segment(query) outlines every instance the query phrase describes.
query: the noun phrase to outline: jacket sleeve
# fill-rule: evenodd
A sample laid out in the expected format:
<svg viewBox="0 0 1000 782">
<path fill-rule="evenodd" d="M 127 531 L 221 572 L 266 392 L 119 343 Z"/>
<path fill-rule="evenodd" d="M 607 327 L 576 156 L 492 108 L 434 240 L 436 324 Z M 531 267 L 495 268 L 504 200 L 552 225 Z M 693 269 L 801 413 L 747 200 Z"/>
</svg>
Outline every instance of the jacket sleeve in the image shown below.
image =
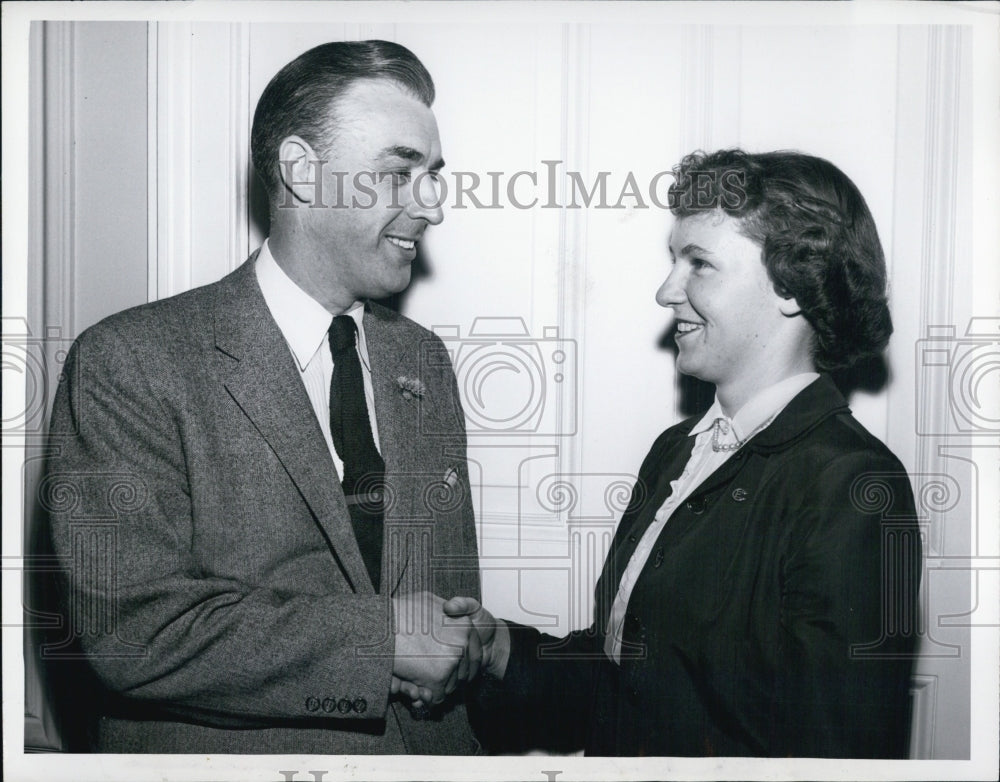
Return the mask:
<svg viewBox="0 0 1000 782">
<path fill-rule="evenodd" d="M 53 547 L 65 567 L 67 625 L 100 682 L 130 706 L 189 716 L 221 727 L 300 718 L 328 720 L 380 717 L 387 707 L 392 666 L 393 639 L 388 600 L 344 591 L 307 595 L 292 589 L 268 588 L 208 573 L 194 558 L 194 514 L 177 411 L 163 399 L 162 365 L 138 362 L 125 339 L 106 323 L 85 333 L 70 352 L 56 396 L 50 431 L 52 454 L 40 501 L 48 511 Z M 357 656 L 363 645 L 379 650 L 380 656 Z"/>
<path fill-rule="evenodd" d="M 524 752 L 537 749 L 559 752 L 575 752 L 590 744 L 593 730 L 614 731 L 614 726 L 607 723 L 607 704 L 599 701 L 598 684 L 613 665 L 605 657 L 603 637 L 595 625 L 558 639 L 530 627 L 507 621 L 511 634 L 511 652 L 503 681 L 486 676 L 474 690 L 470 708 L 470 718 L 480 740 L 489 753 Z M 618 526 L 596 590 L 595 617 L 607 617 L 611 607 L 604 602 L 616 593 L 621 574 L 615 568 L 615 554 L 637 519 L 652 512 L 652 506 L 663 495 L 662 486 L 669 484 L 670 471 L 662 466 L 679 439 L 676 427 L 661 433 L 643 461 L 627 507 Z"/>
<path fill-rule="evenodd" d="M 601 649 L 593 628 L 574 632 L 562 638 L 553 637 L 527 626 L 507 621 L 511 636 L 511 652 L 503 680 L 485 676 L 474 686 L 469 711 L 474 730 L 486 750 L 491 753 L 520 753 L 536 750 L 566 753 L 583 749 L 588 737 Z"/>
<path fill-rule="evenodd" d="M 910 721 L 909 679 L 916 635 L 918 589 L 921 565 L 919 539 L 911 490 L 904 470 L 893 457 L 865 452 L 844 455 L 832 461 L 816 476 L 808 493 L 813 498 L 794 527 L 800 539 L 793 541 L 784 564 L 780 614 L 781 662 L 773 698 L 775 713 L 771 743 L 776 755 L 855 758 L 906 756 Z"/>
</svg>

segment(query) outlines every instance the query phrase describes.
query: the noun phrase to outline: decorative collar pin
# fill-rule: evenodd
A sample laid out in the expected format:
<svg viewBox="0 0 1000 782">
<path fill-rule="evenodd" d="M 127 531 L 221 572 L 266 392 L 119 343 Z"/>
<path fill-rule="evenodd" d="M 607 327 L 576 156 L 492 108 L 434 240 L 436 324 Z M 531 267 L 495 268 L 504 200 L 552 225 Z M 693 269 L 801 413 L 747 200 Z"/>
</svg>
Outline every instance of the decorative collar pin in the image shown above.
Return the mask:
<svg viewBox="0 0 1000 782">
<path fill-rule="evenodd" d="M 397 379 L 398 386 L 403 397 L 408 400 L 413 398 L 422 399 L 427 392 L 427 388 L 422 381 L 416 378 L 409 378 L 405 376 L 399 376 Z"/>
</svg>

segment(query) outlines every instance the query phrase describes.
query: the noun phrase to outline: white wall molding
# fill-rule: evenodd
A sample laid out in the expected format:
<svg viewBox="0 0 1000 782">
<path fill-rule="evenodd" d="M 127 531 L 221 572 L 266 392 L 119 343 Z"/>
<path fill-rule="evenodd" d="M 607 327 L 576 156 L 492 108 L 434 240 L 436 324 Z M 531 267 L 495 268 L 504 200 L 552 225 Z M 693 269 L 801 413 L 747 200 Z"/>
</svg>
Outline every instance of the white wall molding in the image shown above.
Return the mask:
<svg viewBox="0 0 1000 782">
<path fill-rule="evenodd" d="M 910 746 L 910 759 L 930 759 L 934 757 L 933 750 L 933 740 L 935 728 L 937 699 L 937 691 L 938 677 L 929 675 L 914 675 L 911 680 L 910 693 L 913 707 Z"/>
<path fill-rule="evenodd" d="M 944 338 L 944 347 L 949 349 L 954 325 L 964 330 L 964 324 L 955 324 L 953 295 L 956 270 L 956 236 L 958 192 L 958 178 L 961 66 L 961 28 L 950 26 L 935 26 L 927 32 L 926 95 L 925 117 L 921 265 L 921 336 L 939 336 Z M 951 430 L 950 413 L 951 400 L 947 371 L 921 373 L 921 415 L 929 431 L 946 433 Z M 921 473 L 944 473 L 946 465 L 938 450 L 939 440 L 933 437 L 917 437 L 917 461 Z M 934 554 L 946 552 L 946 525 L 941 514 L 933 514 L 928 545 Z"/>
<path fill-rule="evenodd" d="M 29 161 L 31 180 L 45 185 L 32 193 L 29 249 L 32 280 L 29 290 L 27 338 L 41 342 L 42 378 L 36 378 L 35 394 L 42 394 L 45 413 L 50 409 L 59 370 L 56 349 L 62 350 L 77 333 L 75 299 L 75 218 L 76 166 L 74 153 L 76 84 L 76 58 L 74 25 L 67 22 L 44 22 L 39 36 L 33 35 L 30 69 L 31 99 L 29 125 L 34 140 Z M 25 685 L 24 696 L 24 747 L 33 751 L 59 751 L 63 746 L 53 712 L 47 705 L 45 678 L 39 660 L 37 641 L 30 628 L 45 618 L 29 613 L 41 595 L 32 570 L 27 570 L 22 581 L 26 611 L 24 642 Z M 34 509 L 33 499 L 42 473 L 38 449 L 25 440 L 23 511 L 29 521 Z M 24 422 L 26 426 L 38 425 L 37 435 L 44 436 L 48 422 L 43 419 Z"/>
<path fill-rule="evenodd" d="M 971 472 L 943 452 L 943 445 L 955 443 L 955 425 L 951 419 L 950 372 L 956 338 L 960 340 L 967 324 L 955 320 L 965 316 L 960 265 L 966 261 L 962 231 L 970 206 L 966 186 L 972 166 L 963 145 L 971 139 L 962 87 L 972 80 L 967 58 L 970 41 L 966 28 L 945 26 L 901 27 L 897 33 L 895 162 L 890 273 L 894 332 L 889 354 L 895 381 L 888 391 L 886 441 L 909 470 L 920 516 L 927 521 L 921 594 L 924 621 L 912 685 L 914 709 L 911 738 L 911 758 L 961 757 L 968 752 L 970 725 L 963 718 L 969 707 L 968 633 L 963 627 L 947 627 L 941 620 L 972 608 L 971 579 L 942 568 L 940 563 L 971 553 Z"/>
<path fill-rule="evenodd" d="M 226 181 L 234 184 L 233 200 L 235 207 L 231 213 L 229 225 L 229 238 L 230 246 L 228 256 L 231 271 L 249 254 L 250 192 L 251 171 L 249 162 L 250 150 L 250 134 L 252 119 L 250 112 L 249 84 L 250 68 L 249 24 L 232 24 L 229 33 L 229 94 L 228 115 L 231 143 L 228 157 L 230 168 Z"/>
<path fill-rule="evenodd" d="M 509 513 L 490 511 L 481 514 L 478 520 L 483 530 L 483 535 L 486 539 L 517 542 L 533 542 L 549 544 L 566 544 L 572 534 L 578 534 L 584 530 L 593 530 L 613 532 L 616 526 L 614 522 L 602 523 L 567 523 L 551 514 Z"/>
<path fill-rule="evenodd" d="M 678 138 L 681 144 L 681 154 L 687 154 L 695 150 L 711 151 L 736 144 L 739 140 L 741 87 L 740 82 L 740 62 L 742 54 L 740 28 L 700 25 L 689 28 L 692 34 L 683 36 L 681 59 L 682 108 L 678 115 Z"/>
<path fill-rule="evenodd" d="M 585 181 L 590 181 L 590 146 L 591 38 L 589 25 L 573 24 L 563 28 L 563 111 L 562 146 L 566 170 L 584 172 Z M 559 287 L 557 301 L 559 336 L 575 340 L 577 345 L 582 345 L 586 339 L 586 326 L 589 210 L 560 209 Z M 563 433 L 578 433 L 585 409 L 585 384 L 580 382 L 585 375 L 585 351 L 577 349 L 576 378 L 570 391 L 575 397 L 568 401 L 562 394 L 556 397 L 558 408 L 557 420 Z M 578 435 L 563 438 L 557 457 L 557 472 L 562 475 L 577 475 L 583 470 L 583 438 Z M 567 203 L 564 191 L 560 203 Z M 561 182 L 565 191 L 566 181 L 562 178 Z"/>
<path fill-rule="evenodd" d="M 925 145 L 924 232 L 922 267 L 923 272 L 922 289 L 924 326 L 950 324 L 953 310 L 951 293 L 954 287 L 955 262 L 954 258 L 958 173 L 961 67 L 960 28 L 937 26 L 928 31 L 927 100 Z"/>
<path fill-rule="evenodd" d="M 250 55 L 248 23 L 197 24 L 162 21 L 149 24 L 149 191 L 148 202 L 150 221 L 148 256 L 149 300 L 163 298 L 221 278 L 247 257 L 250 237 L 249 162 L 250 106 L 249 93 Z"/>
<path fill-rule="evenodd" d="M 151 22 L 149 38 L 149 75 L 150 93 L 148 98 L 151 115 L 147 127 L 149 135 L 148 153 L 150 161 L 148 193 L 151 200 L 149 234 L 149 301 L 174 295 L 191 287 L 191 103 L 192 77 L 191 70 L 192 24 L 184 22 Z"/>
<path fill-rule="evenodd" d="M 75 43 L 74 24 L 67 22 L 45 22 L 41 63 L 44 70 L 44 147 L 46 154 L 44 169 L 44 243 L 42 252 L 44 283 L 42 325 L 61 328 L 64 339 L 76 336 L 75 301 L 75 245 L 76 233 L 75 214 L 76 192 L 74 148 L 75 123 Z"/>
<path fill-rule="evenodd" d="M 192 24 L 176 22 L 149 24 L 149 93 L 148 152 L 150 163 L 148 186 L 151 210 L 150 217 L 148 269 L 149 301 L 168 297 L 191 287 L 191 166 L 192 148 L 191 117 L 192 83 Z"/>
<path fill-rule="evenodd" d="M 715 83 L 713 52 L 714 48 L 713 27 L 699 25 L 691 28 L 691 34 L 683 36 L 683 50 L 680 56 L 681 73 L 680 80 L 684 86 L 682 110 L 678 114 L 679 134 L 684 154 L 708 146 L 712 131 L 713 88 Z"/>
<path fill-rule="evenodd" d="M 371 40 L 375 39 L 391 41 L 396 41 L 396 25 L 391 23 L 346 23 L 344 26 L 346 40 Z"/>
<path fill-rule="evenodd" d="M 552 514 L 484 513 L 478 518 L 484 550 L 504 552 L 499 555 L 480 555 L 480 566 L 483 571 L 515 572 L 519 574 L 535 571 L 546 572 L 551 578 L 565 573 L 569 628 L 582 628 L 591 624 L 594 607 L 594 590 L 609 550 L 615 527 L 615 523 L 567 523 L 553 520 Z M 518 604 L 522 607 L 538 604 L 538 595 L 526 597 Z M 521 583 L 520 574 L 516 583 Z"/>
<path fill-rule="evenodd" d="M 891 302 L 896 329 L 889 349 L 894 375 L 914 378 L 912 397 L 898 389 L 888 409 L 888 442 L 914 476 L 944 473 L 947 466 L 939 453 L 940 435 L 952 432 L 948 361 L 932 367 L 928 347 L 948 351 L 964 332 L 965 323 L 955 323 L 959 216 L 967 201 L 959 180 L 964 115 L 961 110 L 963 77 L 962 28 L 938 26 L 927 28 L 901 28 L 898 37 L 895 184 L 890 266 Z M 931 513 L 927 553 L 942 554 L 946 551 L 946 526 L 942 513 Z M 919 274 L 913 271 L 919 258 Z"/>
</svg>

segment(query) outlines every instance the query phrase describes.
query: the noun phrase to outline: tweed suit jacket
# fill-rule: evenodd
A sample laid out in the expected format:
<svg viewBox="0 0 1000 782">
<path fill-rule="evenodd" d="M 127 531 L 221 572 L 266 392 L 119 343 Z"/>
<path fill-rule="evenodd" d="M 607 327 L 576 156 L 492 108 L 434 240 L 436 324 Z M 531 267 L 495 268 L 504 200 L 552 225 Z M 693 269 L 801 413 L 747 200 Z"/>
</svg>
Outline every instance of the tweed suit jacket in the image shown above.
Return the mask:
<svg viewBox="0 0 1000 782">
<path fill-rule="evenodd" d="M 692 454 L 694 417 L 666 430 L 652 445 L 614 538 L 596 589 L 594 625 L 559 640 L 519 624 L 512 626 L 512 650 L 504 679 L 484 681 L 476 697 L 483 716 L 479 734 L 488 749 L 507 751 L 538 747 L 600 755 L 827 757 L 906 758 L 910 723 L 909 681 L 915 645 L 921 546 L 909 481 L 898 459 L 852 417 L 847 404 L 828 376 L 821 376 L 792 400 L 773 422 L 711 475 L 670 516 L 633 588 L 623 628 L 621 665 L 610 662 L 604 652 L 607 622 L 622 574 L 638 544 Z"/>
<path fill-rule="evenodd" d="M 82 333 L 70 352 L 54 406 L 51 430 L 53 454 L 42 490 L 55 551 L 66 564 L 67 612 L 86 660 L 104 691 L 94 748 L 112 752 L 281 753 L 471 753 L 478 750 L 459 697 L 420 722 L 389 697 L 394 645 L 391 596 L 425 589 L 442 596 L 479 595 L 477 548 L 465 447 L 464 421 L 453 370 L 441 340 L 408 319 L 370 302 L 364 315 L 381 448 L 386 467 L 384 549 L 380 589 L 376 592 L 360 555 L 334 465 L 291 354 L 262 297 L 251 259 L 215 284 L 114 315 Z M 399 378 L 420 378 L 425 393 L 404 395 Z"/>
</svg>

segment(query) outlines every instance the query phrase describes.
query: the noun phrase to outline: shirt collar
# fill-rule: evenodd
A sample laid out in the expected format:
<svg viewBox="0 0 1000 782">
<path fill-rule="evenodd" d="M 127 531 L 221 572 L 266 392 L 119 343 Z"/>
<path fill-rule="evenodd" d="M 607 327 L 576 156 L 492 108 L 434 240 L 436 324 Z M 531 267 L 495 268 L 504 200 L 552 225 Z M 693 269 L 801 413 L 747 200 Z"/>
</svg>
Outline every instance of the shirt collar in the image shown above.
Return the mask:
<svg viewBox="0 0 1000 782">
<path fill-rule="evenodd" d="M 731 421 L 733 433 L 738 440 L 743 440 L 758 428 L 762 428 L 773 418 L 784 409 L 791 400 L 820 376 L 816 373 L 808 372 L 791 376 L 761 390 L 745 403 L 737 413 L 730 420 L 723 412 L 717 396 L 707 412 L 690 431 L 689 436 L 694 436 L 710 429 L 718 417 Z"/>
<path fill-rule="evenodd" d="M 267 306 L 290 348 L 301 372 L 303 371 L 326 341 L 328 331 L 332 321 L 331 313 L 295 283 L 283 270 L 270 252 L 267 240 L 265 240 L 258 255 L 255 266 L 256 275 Z M 363 316 L 364 306 L 357 301 L 346 314 L 354 318 L 362 345 L 364 345 Z"/>
</svg>

